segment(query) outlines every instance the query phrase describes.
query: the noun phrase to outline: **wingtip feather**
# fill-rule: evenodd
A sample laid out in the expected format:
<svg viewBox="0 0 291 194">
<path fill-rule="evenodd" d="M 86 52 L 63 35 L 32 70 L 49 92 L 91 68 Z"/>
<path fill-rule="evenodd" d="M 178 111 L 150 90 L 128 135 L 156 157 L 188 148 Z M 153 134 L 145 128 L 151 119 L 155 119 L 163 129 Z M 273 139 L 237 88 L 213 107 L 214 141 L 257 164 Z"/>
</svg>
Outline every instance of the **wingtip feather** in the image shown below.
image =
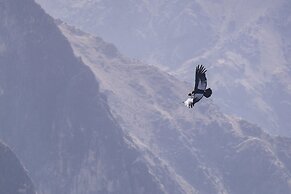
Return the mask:
<svg viewBox="0 0 291 194">
<path fill-rule="evenodd" d="M 208 71 L 207 70 L 204 65 L 200 64 L 199 63 L 196 67 L 196 74 L 204 74 Z"/>
</svg>

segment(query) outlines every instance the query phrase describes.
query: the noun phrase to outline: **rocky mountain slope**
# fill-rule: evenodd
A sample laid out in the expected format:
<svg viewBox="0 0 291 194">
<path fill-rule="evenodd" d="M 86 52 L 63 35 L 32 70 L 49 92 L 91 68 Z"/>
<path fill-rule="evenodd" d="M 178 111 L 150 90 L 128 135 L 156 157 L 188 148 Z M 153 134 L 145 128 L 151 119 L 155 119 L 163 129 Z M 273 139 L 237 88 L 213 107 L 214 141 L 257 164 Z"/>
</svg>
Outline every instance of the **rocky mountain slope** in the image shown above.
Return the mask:
<svg viewBox="0 0 291 194">
<path fill-rule="evenodd" d="M 11 151 L 9 147 L 0 142 L 0 193 L 7 194 L 36 194 L 33 184 L 30 178 L 29 177 L 27 172 L 13 152 Z"/>
<path fill-rule="evenodd" d="M 58 29 L 54 20 L 47 15 L 31 0 L 5 0 L 0 3 L 0 137 L 11 146 L 29 171 L 38 193 L 45 194 L 93 194 L 113 193 L 124 194 L 163 193 L 168 194 L 257 193 L 290 194 L 290 139 L 270 136 L 257 127 L 245 121 L 222 114 L 211 100 L 204 100 L 192 109 L 186 109 L 181 102 L 185 98 L 184 94 L 191 86 L 156 68 L 122 56 L 114 46 L 94 37 L 60 23 Z"/>
<path fill-rule="evenodd" d="M 53 19 L 44 13 L 42 9 L 33 0 L 6 0 L 0 2 L 0 92 L 0 138 L 11 146 L 29 171 L 39 194 L 88 194 L 96 193 L 100 194 L 115 193 L 122 194 L 165 193 L 165 188 L 175 187 L 177 183 L 169 177 L 167 170 L 160 166 L 150 166 L 127 134 L 123 132 L 109 110 L 106 97 L 99 92 L 99 85 L 90 69 L 75 57 L 69 44 L 55 24 Z M 162 180 L 152 173 L 152 170 L 159 170 L 159 176 L 169 178 Z M 0 177 L 5 179 L 10 177 Z"/>
<path fill-rule="evenodd" d="M 290 193 L 290 139 L 270 136 L 264 132 L 258 127 L 242 120 L 222 114 L 211 100 L 203 100 L 192 109 L 185 108 L 181 102 L 185 97 L 185 91 L 189 90 L 191 86 L 156 68 L 122 56 L 114 46 L 105 42 L 101 39 L 82 32 L 61 22 L 59 27 L 70 42 L 76 55 L 81 58 L 84 63 L 90 67 L 100 84 L 100 89 L 108 98 L 108 104 L 114 116 L 125 130 L 129 133 L 136 144 L 142 149 L 151 151 L 144 152 L 146 158 L 153 155 L 159 159 L 151 161 L 153 164 L 162 162 L 171 172 L 179 184 L 183 186 L 185 193 Z"/>
<path fill-rule="evenodd" d="M 166 69 L 181 79 L 191 83 L 193 79 L 193 70 L 196 64 L 204 63 L 212 73 L 209 78 L 210 84 L 213 88 L 215 96 L 215 101 L 225 113 L 234 114 L 257 124 L 274 134 L 291 135 L 289 118 L 291 108 L 289 100 L 291 95 L 290 65 L 291 61 L 290 49 L 291 17 L 290 12 L 291 4 L 289 0 L 267 1 L 258 0 L 252 1 L 246 1 L 240 0 L 235 2 L 224 0 L 218 2 L 214 1 L 187 0 L 181 1 L 173 0 L 169 1 L 163 0 L 125 0 L 121 2 L 112 0 L 86 0 L 82 1 L 74 0 L 37 0 L 50 14 L 86 31 L 102 37 L 107 41 L 114 43 L 122 52 L 129 56 L 138 58 Z"/>
<path fill-rule="evenodd" d="M 193 64 L 200 63 L 211 64 L 211 71 L 215 72 L 211 78 L 210 82 L 214 88 L 218 104 L 222 107 L 223 111 L 237 115 L 256 123 L 275 134 L 291 135 L 289 117 L 290 113 L 291 79 L 290 40 L 287 34 L 291 33 L 291 16 L 288 10 L 291 6 L 290 1 L 257 1 L 229 3 L 225 2 L 223 7 L 214 8 L 204 1 L 201 5 L 207 13 L 224 13 L 219 15 L 224 18 L 216 22 L 221 28 L 219 32 L 217 41 L 213 47 L 204 51 L 201 55 L 197 55 L 186 61 L 175 74 L 181 77 L 193 77 L 188 73 L 193 69 Z M 215 21 L 215 17 L 211 18 Z"/>
</svg>

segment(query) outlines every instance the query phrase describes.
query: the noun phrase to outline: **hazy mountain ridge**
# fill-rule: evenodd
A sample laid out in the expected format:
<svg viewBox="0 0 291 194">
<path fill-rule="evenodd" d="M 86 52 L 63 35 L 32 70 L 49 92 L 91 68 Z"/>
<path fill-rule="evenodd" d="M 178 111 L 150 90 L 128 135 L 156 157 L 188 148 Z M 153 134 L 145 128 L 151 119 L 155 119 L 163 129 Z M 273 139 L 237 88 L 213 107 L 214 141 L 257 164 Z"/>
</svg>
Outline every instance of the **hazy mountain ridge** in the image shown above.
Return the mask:
<svg viewBox="0 0 291 194">
<path fill-rule="evenodd" d="M 222 114 L 211 100 L 203 100 L 193 109 L 188 109 L 183 106 L 182 101 L 191 86 L 154 67 L 123 57 L 113 45 L 62 24 L 58 24 L 70 43 L 79 59 L 76 59 L 68 42 L 54 23 L 55 21 L 43 12 L 32 0 L 6 0 L 0 3 L 0 89 L 0 137 L 6 142 L 10 144 L 30 172 L 39 193 L 50 194 L 82 193 L 86 194 L 97 193 L 167 193 L 171 194 L 184 193 L 238 193 L 253 192 L 290 194 L 290 139 L 270 137 L 255 126 Z M 91 68 L 86 67 L 82 61 Z"/>
<path fill-rule="evenodd" d="M 7 146 L 1 142 L 0 143 L 0 192 L 4 194 L 36 194 L 33 184 L 27 172 L 22 165 L 18 159 L 8 146 Z"/>
<path fill-rule="evenodd" d="M 53 1 L 37 0 L 52 15 L 93 34 L 103 37 L 106 41 L 113 42 L 122 52 L 131 57 L 140 58 L 144 59 L 148 62 L 163 64 L 167 67 L 175 68 L 175 65 L 180 64 L 195 54 L 201 53 L 205 48 L 209 48 L 212 45 L 216 35 L 209 25 L 204 25 L 205 20 L 209 21 L 208 17 L 202 11 L 201 7 L 198 2 L 186 0 L 181 3 L 181 1 L 147 0 L 141 0 L 137 1 L 127 0 L 120 2 L 112 1 L 77 1 L 57 0 Z M 203 41 L 203 48 L 198 44 Z M 201 17 L 204 19 L 199 21 L 197 17 Z M 197 38 L 189 40 L 193 35 Z"/>
<path fill-rule="evenodd" d="M 288 116 L 290 113 L 289 100 L 291 92 L 290 87 L 290 61 L 285 48 L 291 41 L 284 39 L 291 26 L 285 20 L 290 14 L 283 10 L 291 5 L 286 1 L 269 1 L 257 7 L 247 4 L 234 4 L 231 12 L 226 14 L 227 17 L 222 24 L 221 38 L 217 45 L 212 49 L 205 52 L 204 54 L 186 62 L 180 70 L 178 74 L 185 77 L 192 68 L 192 64 L 200 62 L 212 64 L 211 68 L 216 74 L 208 80 L 216 87 L 215 92 L 217 95 L 217 102 L 227 113 L 234 113 L 260 125 L 274 133 L 281 133 L 286 135 L 290 135 Z M 239 21 L 241 15 L 250 18 Z M 249 15 L 243 11 L 248 10 Z"/>
<path fill-rule="evenodd" d="M 211 101 L 202 100 L 193 110 L 185 108 L 181 102 L 185 97 L 184 93 L 189 90 L 190 86 L 163 72 L 154 67 L 143 64 L 139 61 L 128 59 L 119 54 L 114 57 L 106 57 L 108 53 L 100 52 L 98 48 L 106 43 L 100 39 L 87 34 L 75 33 L 75 29 L 61 23 L 60 28 L 70 42 L 76 55 L 80 57 L 92 70 L 99 81 L 102 92 L 108 96 L 108 103 L 113 114 L 122 126 L 133 138 L 137 145 L 148 149 L 173 171 L 173 177 L 179 177 L 179 184 L 187 183 L 185 193 L 249 193 L 254 191 L 264 193 L 290 193 L 290 187 L 290 155 L 289 144 L 291 139 L 274 138 L 261 131 L 259 127 L 231 117 L 223 115 Z M 274 173 L 277 179 L 269 175 Z M 280 142 L 284 142 L 284 147 Z"/>
<path fill-rule="evenodd" d="M 180 78 L 192 83 L 194 65 L 204 63 L 213 73 L 209 75 L 209 81 L 214 91 L 216 103 L 222 108 L 223 112 L 236 115 L 258 124 L 274 134 L 290 135 L 289 115 L 291 110 L 289 101 L 291 93 L 290 66 L 290 41 L 289 34 L 291 33 L 290 10 L 291 5 L 289 0 L 269 1 L 256 0 L 252 1 L 229 1 L 225 0 L 217 2 L 212 1 L 188 0 L 183 1 L 147 0 L 132 1 L 128 0 L 122 2 L 95 0 L 95 1 L 37 0 L 49 13 L 89 32 L 102 37 L 107 41 L 112 42 L 125 54 L 132 57 L 137 57 L 154 64 L 158 64 Z"/>
<path fill-rule="evenodd" d="M 0 133 L 1 139 L 11 145 L 23 163 L 30 172 L 38 193 L 43 194 L 59 194 L 74 193 L 78 194 L 101 193 L 141 193 L 165 193 L 161 182 L 149 171 L 154 168 L 149 166 L 128 135 L 122 131 L 118 124 L 111 114 L 107 104 L 107 100 L 99 91 L 99 85 L 89 68 L 75 57 L 69 44 L 55 24 L 54 20 L 46 14 L 33 0 L 5 0 L 0 3 L 0 43 L 1 47 L 0 60 L 0 86 L 1 90 L 0 103 Z M 175 185 L 171 179 L 167 179 L 162 184 Z M 101 47 L 106 51 L 114 47 Z M 161 169 L 160 174 L 166 174 L 166 170 Z"/>
</svg>

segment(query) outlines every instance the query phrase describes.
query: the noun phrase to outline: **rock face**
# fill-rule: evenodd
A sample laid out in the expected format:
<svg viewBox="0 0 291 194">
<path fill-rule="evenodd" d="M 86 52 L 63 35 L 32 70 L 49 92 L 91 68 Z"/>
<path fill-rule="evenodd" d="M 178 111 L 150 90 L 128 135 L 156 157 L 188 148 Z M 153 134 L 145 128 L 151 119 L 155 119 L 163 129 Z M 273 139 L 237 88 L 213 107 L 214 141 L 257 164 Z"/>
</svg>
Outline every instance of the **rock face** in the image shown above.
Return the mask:
<svg viewBox="0 0 291 194">
<path fill-rule="evenodd" d="M 125 130 L 129 133 L 137 146 L 146 151 L 144 155 L 151 165 L 162 163 L 170 172 L 184 193 L 220 194 L 233 193 L 283 193 L 287 194 L 291 192 L 290 183 L 290 146 L 291 141 L 287 138 L 273 137 L 265 133 L 257 126 L 236 118 L 222 114 L 210 99 L 200 101 L 193 109 L 186 109 L 181 103 L 191 86 L 184 83 L 152 66 L 146 65 L 138 61 L 125 58 L 114 49 L 113 45 L 106 43 L 101 39 L 91 36 L 65 24 L 60 22 L 59 27 L 70 42 L 76 55 L 82 58 L 85 64 L 91 68 L 99 82 L 101 91 L 108 97 L 108 104 L 114 116 Z M 156 168 L 152 173 L 159 174 Z M 157 176 L 162 180 L 166 177 Z M 111 48 L 109 52 L 106 48 Z"/>
<path fill-rule="evenodd" d="M 0 142 L 0 193 L 7 194 L 36 194 L 34 187 L 31 180 L 27 174 L 27 173 L 22 165 L 15 155 L 7 146 Z"/>
<path fill-rule="evenodd" d="M 291 4 L 289 0 L 274 1 L 270 0 L 264 1 L 260 0 L 248 1 L 241 0 L 233 2 L 225 0 L 217 2 L 208 0 L 204 1 L 188 0 L 179 1 L 175 0 L 125 0 L 121 2 L 110 0 L 73 1 L 65 0 L 37 0 L 50 14 L 93 34 L 102 36 L 106 41 L 113 42 L 121 51 L 129 56 L 136 57 L 155 64 L 160 64 L 178 77 L 189 82 L 193 81 L 193 69 L 198 64 L 204 63 L 209 68 L 209 82 L 213 89 L 216 103 L 222 108 L 223 112 L 236 115 L 258 124 L 272 133 L 291 136 L 289 117 L 290 113 L 291 83 L 291 71 L 290 67 L 291 59 L 290 51 L 291 17 L 290 13 Z"/>
<path fill-rule="evenodd" d="M 23 163 L 31 173 L 31 177 L 35 182 L 37 192 L 41 194 L 71 194 L 114 193 L 122 194 L 163 193 L 163 187 L 156 179 L 137 150 L 138 149 L 121 129 L 110 113 L 105 97 L 100 93 L 98 84 L 92 72 L 80 60 L 75 57 L 69 44 L 55 24 L 53 19 L 44 13 L 42 9 L 32 0 L 5 0 L 0 2 L 0 44 L 1 48 L 0 57 L 0 135 L 1 139 L 11 145 Z M 175 185 L 170 181 L 164 181 L 171 185 Z M 111 52 L 110 48 L 106 49 Z"/>
</svg>

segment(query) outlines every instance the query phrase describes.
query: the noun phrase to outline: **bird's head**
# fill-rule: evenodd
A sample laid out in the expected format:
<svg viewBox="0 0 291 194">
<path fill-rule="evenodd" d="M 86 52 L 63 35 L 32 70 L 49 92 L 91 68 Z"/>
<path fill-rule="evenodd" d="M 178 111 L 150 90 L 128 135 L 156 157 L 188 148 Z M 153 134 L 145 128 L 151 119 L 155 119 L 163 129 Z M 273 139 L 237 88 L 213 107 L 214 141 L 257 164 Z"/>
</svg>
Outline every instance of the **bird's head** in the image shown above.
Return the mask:
<svg viewBox="0 0 291 194">
<path fill-rule="evenodd" d="M 188 99 L 183 102 L 185 106 L 189 108 L 193 108 L 194 106 L 194 99 L 191 97 L 188 98 Z"/>
</svg>

